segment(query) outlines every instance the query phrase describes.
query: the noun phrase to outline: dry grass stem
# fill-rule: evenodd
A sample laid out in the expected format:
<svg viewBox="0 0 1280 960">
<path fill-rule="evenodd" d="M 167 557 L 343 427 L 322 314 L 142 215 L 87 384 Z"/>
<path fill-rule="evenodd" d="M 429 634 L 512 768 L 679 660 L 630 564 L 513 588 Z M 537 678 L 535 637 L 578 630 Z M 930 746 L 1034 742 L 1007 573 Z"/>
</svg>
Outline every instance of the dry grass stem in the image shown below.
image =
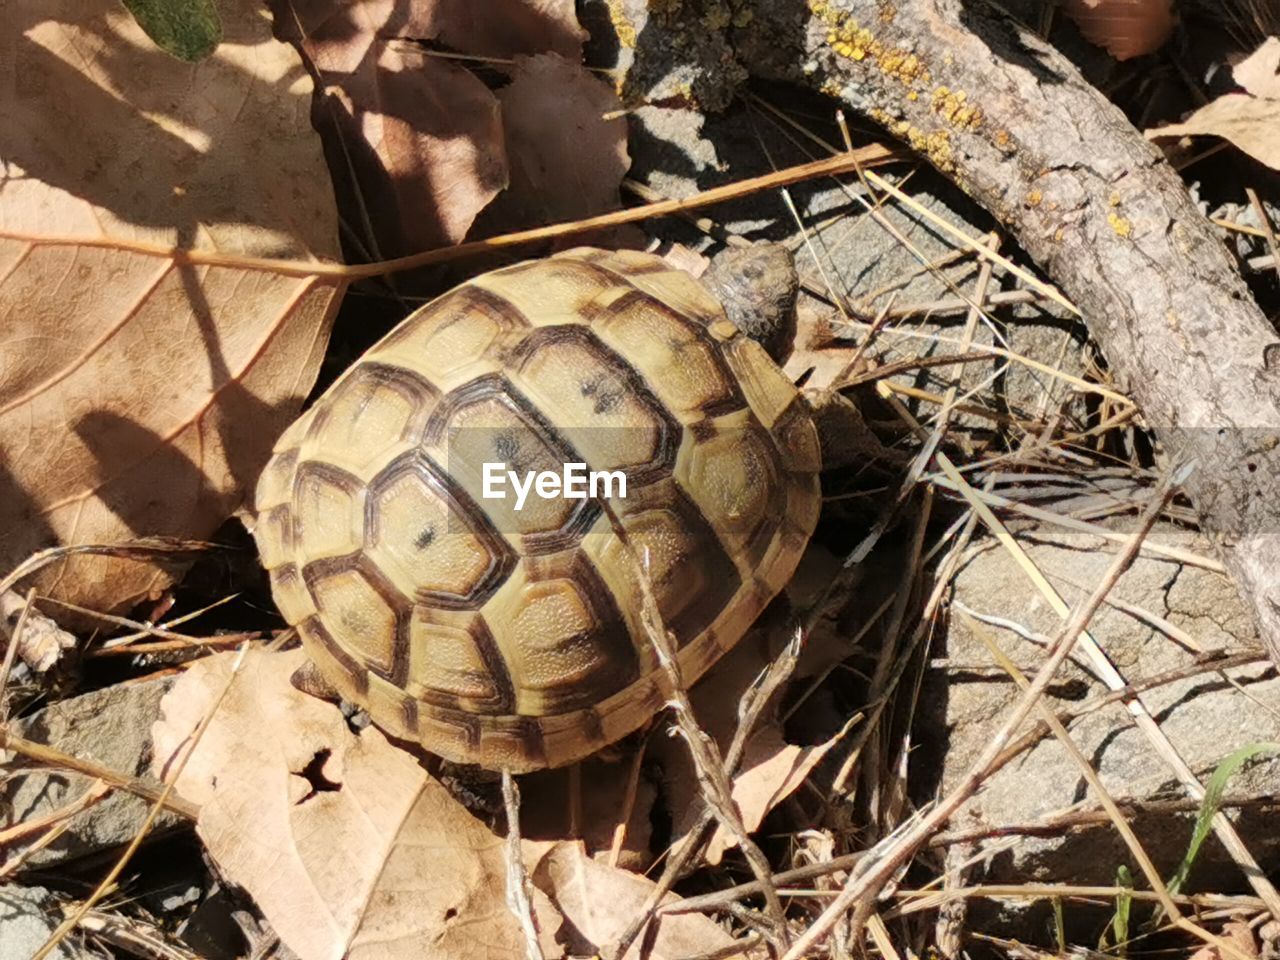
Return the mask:
<svg viewBox="0 0 1280 960">
<path fill-rule="evenodd" d="M 942 902 L 959 897 L 973 898 L 977 897 L 1019 899 L 1078 898 L 1084 900 L 1113 900 L 1120 896 L 1130 896 L 1136 901 L 1158 903 L 1162 899 L 1157 892 L 1109 886 L 1034 884 L 1009 885 L 987 884 L 941 891 L 927 891 L 900 889 L 893 894 L 896 898 L 908 901 L 894 911 L 894 915 L 907 915 L 935 910 Z M 1259 898 L 1242 895 L 1201 894 L 1176 894 L 1169 897 L 1178 905 L 1194 909 L 1206 907 L 1237 909 L 1264 910 L 1265 906 Z"/>
<path fill-rule="evenodd" d="M 957 241 L 961 246 L 978 256 L 990 260 L 1077 316 L 1081 316 L 1080 310 L 1055 287 L 996 252 L 988 248 L 979 240 L 926 208 L 883 178 L 860 165 L 854 169 L 869 185 L 884 191 Z M 828 142 L 802 126 L 778 108 L 752 93 L 749 99 L 835 156 L 847 155 Z M 968 298 L 944 277 L 939 276 L 940 280 L 965 302 L 972 305 Z M 890 223 L 890 233 L 905 248 L 916 254 L 910 242 L 899 236 Z M 850 197 L 865 205 L 866 199 L 859 197 Z M 927 259 L 917 256 L 921 263 L 928 263 Z"/>
<path fill-rule="evenodd" d="M 994 492 L 970 488 L 971 495 L 988 506 L 1004 508 L 1043 522 L 1117 543 L 1124 543 L 1127 538 L 1125 534 L 1063 514 L 1026 504 Z M 1226 573 L 1223 565 L 1217 560 L 1195 552 L 1156 542 L 1146 542 L 1141 548 L 1144 555 L 1160 557 L 1219 573 Z M 965 485 L 945 475 L 927 478 L 935 485 L 959 493 Z"/>
<path fill-rule="evenodd" d="M 204 960 L 200 954 L 190 950 L 156 926 L 145 923 L 136 918 L 125 918 L 118 915 L 91 909 L 80 920 L 77 926 L 97 939 L 115 946 L 128 955 L 148 960 Z"/>
<path fill-rule="evenodd" d="M 80 813 L 91 808 L 109 795 L 110 789 L 104 781 L 96 779 L 80 797 L 52 813 L 26 823 L 20 823 L 0 834 L 0 849 L 35 832 L 45 831 L 37 839 L 0 865 L 0 881 L 14 874 L 36 853 L 47 848 L 69 829 L 73 818 Z"/>
<path fill-rule="evenodd" d="M 290 261 L 193 250 L 107 237 L 36 235 L 14 230 L 0 230 L 0 237 L 40 247 L 75 246 L 125 250 L 141 255 L 169 259 L 180 265 L 228 266 L 247 271 L 263 271 L 282 276 L 330 278 L 346 282 L 463 259 L 468 257 L 679 213 L 822 176 L 852 173 L 859 167 L 891 162 L 906 155 L 901 151 L 879 145 L 868 145 L 848 154 L 794 166 L 772 173 L 704 191 L 689 198 L 669 200 L 582 219 L 444 247 L 404 257 L 353 266 L 317 261 Z"/>
<path fill-rule="evenodd" d="M 1160 874 L 1113 798 L 1090 763 L 1072 739 L 1066 728 L 1043 699 L 1037 699 L 1034 704 L 1036 712 L 1066 750 L 1111 820 L 1166 911 L 1172 916 L 1177 916 L 1177 908 L 1172 900 Z M 1005 654 L 986 627 L 976 620 L 969 618 L 973 630 L 997 662 L 1025 693 L 1031 685 L 1027 678 Z"/>
<path fill-rule="evenodd" d="M 0 831 L 0 849 L 25 839 L 24 838 L 51 828 L 92 807 L 109 795 L 110 789 L 104 780 L 94 780 L 85 792 L 69 803 L 45 815 L 21 822 Z M 0 877 L 5 874 L 7 865 L 0 867 Z"/>
<path fill-rule="evenodd" d="M 784 946 L 789 942 L 784 911 L 771 878 L 771 868 L 766 857 L 747 833 L 732 797 L 732 784 L 714 740 L 698 725 L 679 669 L 679 665 L 646 574 L 641 578 L 643 601 L 641 622 L 671 685 L 671 707 L 675 715 L 676 726 L 688 747 L 703 798 L 720 824 L 738 844 L 762 888 L 767 913 L 772 925 L 771 938 Z"/>
<path fill-rule="evenodd" d="M 0 724 L 0 749 L 8 749 L 50 767 L 65 769 L 90 777 L 100 779 L 113 787 L 125 790 L 153 803 L 158 803 L 167 809 L 193 822 L 197 818 L 198 808 L 170 792 L 158 789 L 143 780 L 114 771 L 88 759 L 76 757 L 51 747 L 13 735 L 5 724 Z"/>
<path fill-rule="evenodd" d="M 1115 559 L 1094 594 L 1073 613 L 1056 636 L 1054 646 L 1034 681 L 958 787 L 932 809 L 910 825 L 900 835 L 879 843 L 869 866 L 848 882 L 837 897 L 792 945 L 783 960 L 798 960 L 829 935 L 836 924 L 856 905 L 865 906 L 872 902 L 884 884 L 977 790 L 988 775 L 988 768 L 1025 720 L 1110 589 L 1137 556 L 1139 545 L 1156 521 L 1165 503 L 1175 493 L 1176 487 L 1170 483 L 1155 497 L 1140 521 L 1139 528 L 1126 547 Z"/>
<path fill-rule="evenodd" d="M 206 649 L 211 651 L 227 647 L 235 647 L 242 643 L 257 641 L 262 638 L 261 632 L 255 631 L 207 637 L 154 642 L 154 643 L 133 643 L 127 646 L 105 647 L 90 650 L 84 655 L 89 659 L 201 650 Z"/>
<path fill-rule="evenodd" d="M 1262 225 L 1262 232 L 1266 239 L 1272 260 L 1272 266 L 1280 278 L 1280 244 L 1266 206 L 1253 187 L 1246 187 L 1246 194 Z"/>
<path fill-rule="evenodd" d="M 33 587 L 28 592 L 12 632 L 9 636 L 3 660 L 0 664 L 0 728 L 4 725 L 8 715 L 6 693 L 8 681 L 20 642 L 23 636 L 36 592 Z"/>
<path fill-rule="evenodd" d="M 1068 384 L 1081 393 L 1096 394 L 1126 406 L 1134 406 L 1133 401 L 1124 395 L 1105 386 L 1065 372 L 1050 365 L 999 346 L 977 343 L 969 345 L 973 351 L 986 353 L 991 357 L 1005 359 Z M 881 335 L 906 339 L 925 340 L 938 345 L 945 345 L 959 348 L 963 345 L 956 339 L 940 335 L 896 327 L 886 327 L 881 330 Z M 870 329 L 870 325 L 857 321 L 851 321 L 845 326 L 861 330 Z M 959 353 L 966 352 L 960 348 Z"/>
<path fill-rule="evenodd" d="M 520 800 L 518 787 L 509 769 L 502 770 L 502 792 L 507 823 L 506 856 L 507 904 L 518 921 L 524 936 L 526 960 L 544 960 L 529 894 L 530 883 L 523 860 L 519 819 Z"/>
<path fill-rule="evenodd" d="M 622 957 L 647 927 L 663 899 L 703 847 L 711 825 L 723 816 L 718 806 L 706 793 L 717 790 L 715 782 L 708 776 L 705 785 L 698 754 L 692 754 L 705 804 L 703 809 L 681 843 L 670 850 L 662 873 L 638 914 L 632 919 L 614 945 L 611 955 L 615 960 Z M 798 659 L 804 635 L 802 628 L 797 628 L 786 648 L 766 668 L 758 679 L 743 694 L 738 707 L 738 724 L 732 741 L 723 761 L 713 754 L 716 764 L 722 772 L 726 791 L 724 795 L 733 814 L 737 816 L 728 781 L 740 763 L 747 742 L 767 703 L 790 675 Z M 670 671 L 674 663 L 647 576 L 641 575 L 645 605 L 642 620 L 664 663 Z M 772 873 L 765 860 L 763 872 L 756 875 L 759 889 L 767 899 L 772 890 L 781 917 L 781 904 L 773 887 Z M 677 705 L 677 721 L 682 713 L 692 721 L 692 707 L 683 710 Z M 672 681 L 687 701 L 676 670 Z M 662 631 L 658 638 L 650 635 L 656 631 Z M 749 860 L 754 872 L 757 863 Z M 695 721 L 691 725 L 701 733 Z M 650 616 L 659 617 L 651 623 Z"/>
<path fill-rule="evenodd" d="M 975 509 L 1003 547 L 1011 554 L 1058 615 L 1064 617 L 1069 616 L 1070 608 L 1003 525 L 980 499 L 947 457 L 940 452 L 937 456 L 939 465 Z M 1123 701 L 1135 724 L 1193 797 L 1201 800 L 1204 795 L 1203 785 L 1136 696 Z M 1270 905 L 1275 916 L 1280 916 L 1280 895 L 1261 870 L 1226 815 L 1220 812 L 1213 819 L 1214 832 L 1240 868 L 1258 895 Z M 1098 676 L 1113 690 L 1125 688 L 1127 684 L 1095 639 L 1086 631 L 1080 631 L 1079 646 L 1091 661 Z M 881 391 L 902 418 L 920 435 L 924 435 L 922 427 L 902 404 L 883 390 L 884 384 L 880 384 Z M 1161 512 L 1165 509 L 1177 484 L 1164 487 L 1164 495 L 1155 498 Z M 1137 549 L 1144 537 L 1139 537 L 1136 544 L 1131 539 L 1115 562 Z M 1097 602 L 1102 603 L 1106 596 L 1104 592 Z"/>
</svg>

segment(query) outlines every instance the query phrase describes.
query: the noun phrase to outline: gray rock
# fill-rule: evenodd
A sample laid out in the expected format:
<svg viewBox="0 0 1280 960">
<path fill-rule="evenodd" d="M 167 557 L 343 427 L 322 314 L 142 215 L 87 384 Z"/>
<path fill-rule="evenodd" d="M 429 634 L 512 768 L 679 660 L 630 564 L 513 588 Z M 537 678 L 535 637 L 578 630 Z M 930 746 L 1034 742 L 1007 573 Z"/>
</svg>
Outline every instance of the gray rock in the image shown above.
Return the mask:
<svg viewBox="0 0 1280 960">
<path fill-rule="evenodd" d="M 1201 672 L 1142 693 L 1142 701 L 1203 784 L 1222 759 L 1246 743 L 1280 740 L 1280 681 L 1263 657 L 1253 665 L 1223 671 L 1235 686 L 1215 671 Z M 943 791 L 956 787 L 1008 714 L 1019 692 L 997 666 L 965 617 L 953 611 L 946 639 L 946 661 L 931 680 L 926 706 L 945 717 L 946 741 L 934 745 Z M 1143 555 L 1110 596 L 1145 609 L 1182 629 L 1205 649 L 1261 650 L 1247 611 L 1229 581 L 1219 573 Z M 1024 837 L 989 861 L 982 881 L 995 883 L 1113 884 L 1119 864 L 1141 875 L 1113 826 L 1082 826 L 1050 837 Z M 1052 736 L 997 772 L 965 812 L 992 826 L 1029 823 L 1093 798 L 1074 761 Z M 1069 724 L 1072 736 L 1116 800 L 1163 801 L 1186 799 L 1177 779 L 1120 705 L 1110 705 Z M 1041 635 L 1052 636 L 1061 622 L 1005 550 L 994 546 L 971 559 L 956 576 L 954 599 L 974 612 L 1013 621 Z M 1192 664 L 1195 655 L 1137 618 L 1113 606 L 1103 606 L 1089 629 L 1128 682 L 1132 683 Z M 1034 562 L 1071 604 L 1080 600 L 1099 582 L 1117 547 L 1092 536 L 1028 527 L 1018 534 Z M 1229 783 L 1228 799 L 1270 799 L 1270 806 L 1246 806 L 1230 814 L 1244 842 L 1266 870 L 1280 865 L 1280 835 L 1275 828 L 1280 796 L 1280 758 L 1271 757 L 1247 766 Z M 1131 822 L 1144 846 L 1166 879 L 1184 856 L 1195 813 L 1166 811 L 1139 813 Z M 1214 837 L 1204 847 L 1191 876 L 1191 888 L 1248 892 L 1247 882 Z M 1106 691 L 1078 659 L 1063 666 L 1046 701 L 1061 711 Z M 1044 657 L 1043 647 L 997 625 L 988 628 L 1011 659 L 1030 676 Z M 1210 556 L 1209 544 L 1176 527 L 1158 526 L 1151 538 Z M 1029 920 L 1050 908 L 1010 902 L 997 923 L 1026 931 Z"/>
<path fill-rule="evenodd" d="M 62 919 L 52 894 L 44 888 L 0 884 L 0 960 L 30 960 L 49 938 Z M 81 936 L 74 932 L 61 942 L 49 956 L 55 960 L 89 960 L 107 955 L 85 945 Z"/>
<path fill-rule="evenodd" d="M 158 785 L 149 773 L 151 725 L 159 716 L 159 701 L 170 685 L 168 678 L 137 683 L 120 684 L 56 703 L 14 724 L 18 736 L 50 745 L 76 757 L 92 760 L 122 774 L 140 777 Z M 148 811 L 147 801 L 118 789 L 98 804 L 72 817 L 69 828 L 50 846 L 34 853 L 26 863 L 35 868 L 110 848 L 132 840 Z M 91 779 L 71 772 L 33 768 L 0 784 L 0 804 L 14 824 L 45 816 L 74 801 L 87 790 Z M 153 829 L 159 831 L 180 822 L 174 815 L 162 812 Z"/>
</svg>

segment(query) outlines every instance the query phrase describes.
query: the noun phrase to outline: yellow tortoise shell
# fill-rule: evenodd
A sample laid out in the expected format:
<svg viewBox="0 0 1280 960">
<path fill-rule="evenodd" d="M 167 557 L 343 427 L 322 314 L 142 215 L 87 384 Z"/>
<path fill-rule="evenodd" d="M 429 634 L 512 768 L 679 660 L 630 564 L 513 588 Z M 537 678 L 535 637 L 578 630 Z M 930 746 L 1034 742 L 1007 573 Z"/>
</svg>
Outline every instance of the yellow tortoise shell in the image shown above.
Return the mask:
<svg viewBox="0 0 1280 960">
<path fill-rule="evenodd" d="M 652 254 L 579 249 L 480 275 L 419 309 L 364 355 L 281 437 L 257 487 L 257 540 L 277 604 L 327 681 L 387 731 L 453 761 L 518 772 L 573 762 L 638 728 L 663 708 L 671 687 L 640 624 L 642 556 L 663 620 L 676 641 L 682 677 L 690 684 L 737 642 L 791 575 L 816 524 L 820 504 L 818 438 L 806 404 L 761 347 L 738 332 L 702 284 Z M 483 463 L 560 471 L 566 461 L 627 474 L 627 495 L 588 499 L 530 498 L 518 512 L 513 499 L 484 498 Z"/>
</svg>

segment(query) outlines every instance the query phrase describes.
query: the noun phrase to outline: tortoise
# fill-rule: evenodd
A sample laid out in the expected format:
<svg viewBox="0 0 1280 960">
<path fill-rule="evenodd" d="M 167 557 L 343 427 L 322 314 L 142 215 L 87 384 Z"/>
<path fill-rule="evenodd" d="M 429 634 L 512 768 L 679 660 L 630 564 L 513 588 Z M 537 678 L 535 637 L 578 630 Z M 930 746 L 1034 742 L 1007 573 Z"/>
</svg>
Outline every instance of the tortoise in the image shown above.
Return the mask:
<svg viewBox="0 0 1280 960">
<path fill-rule="evenodd" d="M 363 355 L 281 436 L 257 486 L 255 536 L 275 601 L 325 682 L 393 737 L 419 744 L 449 762 L 517 773 L 572 763 L 635 731 L 662 710 L 672 688 L 641 618 L 644 576 L 688 685 L 737 642 L 790 578 L 815 528 L 820 505 L 818 436 L 808 406 L 777 364 L 794 330 L 795 270 L 784 247 L 759 243 L 715 259 L 704 283 L 650 253 L 579 248 L 478 275 L 417 310 Z M 572 463 L 624 476 L 626 483 L 527 499 L 522 508 L 484 483 L 490 464 L 519 467 L 527 477 Z"/>
</svg>

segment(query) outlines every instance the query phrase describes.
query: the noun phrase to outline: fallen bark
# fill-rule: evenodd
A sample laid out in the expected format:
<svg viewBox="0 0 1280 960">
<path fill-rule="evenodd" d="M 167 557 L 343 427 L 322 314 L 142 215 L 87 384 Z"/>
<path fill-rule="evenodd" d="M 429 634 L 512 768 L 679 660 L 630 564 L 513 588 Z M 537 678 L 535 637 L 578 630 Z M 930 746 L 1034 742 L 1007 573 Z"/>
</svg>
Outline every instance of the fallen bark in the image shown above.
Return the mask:
<svg viewBox="0 0 1280 960">
<path fill-rule="evenodd" d="M 728 36 L 737 63 L 752 75 L 798 81 L 837 97 L 902 138 L 991 212 L 1078 306 L 1122 388 L 1137 401 L 1170 461 L 1194 460 L 1197 466 L 1186 485 L 1203 525 L 1256 615 L 1272 658 L 1280 662 L 1280 339 L 1251 298 L 1220 238 L 1194 205 L 1184 184 L 1153 146 L 1053 47 L 984 3 L 928 0 L 756 0 L 747 17 L 740 7 Z M 661 34 L 686 46 L 707 12 L 682 27 L 651 21 L 635 40 L 635 74 L 643 77 L 647 46 L 669 63 L 674 53 Z M 716 100 L 710 68 L 687 87 Z"/>
</svg>

